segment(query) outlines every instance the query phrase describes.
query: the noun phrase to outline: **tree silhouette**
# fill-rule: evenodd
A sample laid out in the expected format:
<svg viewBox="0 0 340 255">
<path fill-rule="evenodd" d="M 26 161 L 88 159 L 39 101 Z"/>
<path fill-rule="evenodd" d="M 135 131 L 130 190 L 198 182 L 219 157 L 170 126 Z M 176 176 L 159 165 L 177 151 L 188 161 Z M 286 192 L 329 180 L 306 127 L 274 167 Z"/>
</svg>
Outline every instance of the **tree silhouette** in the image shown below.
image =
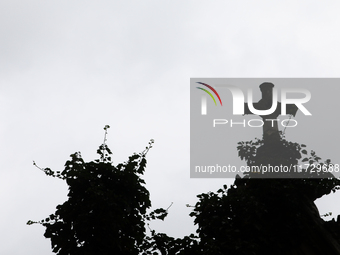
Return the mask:
<svg viewBox="0 0 340 255">
<path fill-rule="evenodd" d="M 114 166 L 111 161 L 111 151 L 105 143 L 107 130 L 110 126 L 105 126 L 105 135 L 104 142 L 97 151 L 101 158 L 90 162 L 84 162 L 79 151 L 72 154 L 71 159 L 66 162 L 64 170 L 55 172 L 48 168 L 41 169 L 46 175 L 56 177 L 66 181 L 69 187 L 68 200 L 56 208 L 56 212 L 45 219 L 38 222 L 29 221 L 28 224 L 39 223 L 46 228 L 44 236 L 51 239 L 52 250 L 59 255 L 80 254 L 84 255 L 91 254 L 139 254 L 146 235 L 145 224 L 146 220 L 165 217 L 165 209 L 159 209 L 149 214 L 145 213 L 151 206 L 148 190 L 144 186 L 145 182 L 140 176 L 144 173 L 146 164 L 146 154 L 152 146 L 153 139 L 143 152 L 130 156 L 127 162 Z"/>
<path fill-rule="evenodd" d="M 321 218 L 313 201 L 340 188 L 340 181 L 329 172 L 337 172 L 340 166 L 332 164 L 330 160 L 322 161 L 313 150 L 308 154 L 305 145 L 286 141 L 282 136 L 274 141 L 257 139 L 254 141 L 240 142 L 238 146 L 239 156 L 246 161 L 248 167 L 264 166 L 270 164 L 274 166 L 307 166 L 292 168 L 296 170 L 281 176 L 274 172 L 248 172 L 243 177 L 237 176 L 233 184 L 229 188 L 225 185 L 215 193 L 210 192 L 197 195 L 199 199 L 190 215 L 197 226 L 197 235 L 191 234 L 182 238 L 174 238 L 151 229 L 151 236 L 146 235 L 146 222 L 155 219 L 164 219 L 169 211 L 159 208 L 150 213 L 146 212 L 151 206 L 149 193 L 141 176 L 145 170 L 147 153 L 152 146 L 153 139 L 142 153 L 132 155 L 127 162 L 113 166 L 111 159 L 111 152 L 105 143 L 108 126 L 106 125 L 104 142 L 97 151 L 101 159 L 85 163 L 79 152 L 71 154 L 71 160 L 66 162 L 64 172 L 55 172 L 48 168 L 41 169 L 48 175 L 65 180 L 69 187 L 68 200 L 63 204 L 57 206 L 56 212 L 45 219 L 38 222 L 29 221 L 28 224 L 39 223 L 45 227 L 45 237 L 50 238 L 53 252 L 59 255 L 121 254 L 164 255 L 230 255 L 260 255 L 267 254 L 284 255 L 293 254 L 297 255 L 340 254 L 340 224 L 334 220 L 326 222 Z"/>
<path fill-rule="evenodd" d="M 303 169 L 299 168 L 300 172 L 288 176 L 289 178 L 275 178 L 275 173 L 260 174 L 256 172 L 247 174 L 242 178 L 238 176 L 228 190 L 226 185 L 215 193 L 210 192 L 205 194 L 198 195 L 199 201 L 191 214 L 198 226 L 198 232 L 200 240 L 199 245 L 202 254 L 311 254 L 340 254 L 339 224 L 335 222 L 323 222 L 313 201 L 320 197 L 338 189 L 340 184 L 339 179 L 333 177 L 327 170 L 335 168 L 328 159 L 325 163 L 320 163 L 320 158 L 312 151 L 309 157 L 305 157 L 302 161 L 323 166 L 314 174 L 310 166 Z M 281 137 L 279 141 L 266 143 L 258 139 L 254 142 L 240 142 L 238 148 L 240 159 L 245 159 L 248 166 L 257 166 L 269 164 L 279 166 L 297 165 L 302 154 L 307 154 L 306 146 L 286 141 Z"/>
</svg>

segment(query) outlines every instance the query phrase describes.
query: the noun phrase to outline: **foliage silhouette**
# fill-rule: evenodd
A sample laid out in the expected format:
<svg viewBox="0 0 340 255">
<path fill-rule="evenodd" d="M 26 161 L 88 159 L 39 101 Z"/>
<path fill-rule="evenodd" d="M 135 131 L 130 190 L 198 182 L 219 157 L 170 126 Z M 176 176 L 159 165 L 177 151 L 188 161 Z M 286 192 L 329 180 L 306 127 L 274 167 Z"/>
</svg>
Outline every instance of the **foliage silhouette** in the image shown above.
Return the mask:
<svg viewBox="0 0 340 255">
<path fill-rule="evenodd" d="M 167 213 L 164 209 L 157 209 L 147 215 L 147 211 L 151 206 L 148 190 L 144 187 L 145 182 L 140 176 L 144 173 L 146 165 L 146 155 L 154 141 L 151 140 L 145 150 L 141 153 L 130 156 L 127 162 L 114 166 L 111 161 L 111 151 L 105 143 L 107 130 L 110 126 L 105 126 L 105 135 L 104 142 L 97 151 L 101 158 L 90 162 L 84 162 L 79 151 L 72 154 L 71 159 L 66 162 L 64 171 L 53 171 L 48 168 L 40 169 L 44 171 L 46 175 L 56 177 L 66 181 L 69 187 L 68 200 L 56 208 L 56 212 L 45 219 L 38 222 L 30 221 L 26 224 L 40 223 L 46 228 L 44 236 L 51 239 L 52 250 L 59 255 L 73 254 L 139 254 L 146 235 L 145 225 L 147 220 L 156 219 L 164 219 Z"/>
<path fill-rule="evenodd" d="M 276 178 L 275 173 L 248 172 L 242 177 L 238 176 L 229 188 L 225 185 L 215 193 L 211 192 L 198 195 L 198 201 L 190 214 L 197 226 L 197 235 L 191 234 L 182 238 L 174 238 L 150 229 L 152 235 L 147 237 L 145 227 L 147 221 L 158 219 L 164 220 L 169 211 L 161 208 L 150 213 L 146 212 L 151 206 L 148 192 L 141 177 L 145 170 L 146 162 L 145 156 L 152 146 L 153 139 L 142 153 L 132 155 L 127 162 L 113 167 L 111 160 L 111 152 L 105 143 L 107 127 L 106 125 L 104 142 L 97 151 L 101 158 L 85 164 L 79 152 L 71 155 L 71 160 L 66 162 L 64 172 L 55 172 L 48 168 L 42 169 L 47 175 L 66 180 L 69 187 L 68 200 L 63 204 L 57 206 L 56 212 L 40 222 L 29 221 L 28 224 L 39 223 L 46 227 L 45 236 L 51 239 L 53 252 L 59 255 L 95 254 L 190 255 L 221 255 L 230 254 L 234 255 L 267 254 L 285 255 L 292 254 L 340 254 L 340 224 L 334 220 L 327 222 L 322 220 L 314 203 L 316 199 L 339 189 L 340 181 L 327 171 L 334 166 L 329 159 L 323 163 L 313 150 L 308 154 L 305 145 L 286 141 L 282 135 L 279 141 L 272 143 L 257 139 L 253 141 L 239 143 L 237 148 L 241 159 L 245 160 L 249 167 L 269 164 L 274 165 L 293 166 L 308 163 L 305 168 L 297 168 L 293 175 L 285 175 L 292 178 Z M 312 168 L 313 164 L 321 166 L 318 171 Z"/>
<path fill-rule="evenodd" d="M 243 178 L 238 176 L 228 190 L 226 185 L 215 193 L 210 192 L 205 194 L 198 195 L 199 201 L 191 214 L 198 226 L 198 233 L 200 240 L 201 254 L 340 254 L 339 239 L 335 240 L 332 236 L 340 234 L 339 224 L 331 224 L 333 228 L 331 232 L 326 230 L 331 228 L 321 219 L 317 209 L 313 202 L 317 198 L 339 189 L 340 181 L 324 170 L 332 166 L 330 160 L 320 163 L 320 159 L 313 150 L 307 158 L 309 164 L 320 164 L 325 166 L 317 173 L 312 173 L 311 168 L 302 169 L 290 178 L 272 179 L 276 176 L 272 174 L 247 173 Z M 302 153 L 307 155 L 306 146 L 289 142 L 282 137 L 278 142 L 265 144 L 263 140 L 240 142 L 238 148 L 239 156 L 246 161 L 248 166 L 258 166 L 267 164 L 288 166 L 297 165 Z"/>
</svg>

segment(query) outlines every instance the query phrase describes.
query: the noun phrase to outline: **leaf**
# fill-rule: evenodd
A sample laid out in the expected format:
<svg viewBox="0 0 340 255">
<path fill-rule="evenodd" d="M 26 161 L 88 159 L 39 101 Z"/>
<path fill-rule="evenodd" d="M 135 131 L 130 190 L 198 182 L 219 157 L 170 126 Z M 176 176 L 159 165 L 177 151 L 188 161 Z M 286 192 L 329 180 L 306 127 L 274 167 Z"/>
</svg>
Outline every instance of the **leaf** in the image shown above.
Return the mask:
<svg viewBox="0 0 340 255">
<path fill-rule="evenodd" d="M 305 158 L 301 161 L 304 162 L 308 161 L 308 158 Z"/>
<path fill-rule="evenodd" d="M 305 144 L 301 144 L 301 147 L 306 147 L 306 145 Z"/>
<path fill-rule="evenodd" d="M 307 154 L 307 151 L 306 150 L 302 150 L 301 153 L 306 154 Z"/>
<path fill-rule="evenodd" d="M 36 222 L 34 222 L 31 220 L 30 220 L 25 224 L 30 225 L 31 225 L 35 223 Z"/>
</svg>

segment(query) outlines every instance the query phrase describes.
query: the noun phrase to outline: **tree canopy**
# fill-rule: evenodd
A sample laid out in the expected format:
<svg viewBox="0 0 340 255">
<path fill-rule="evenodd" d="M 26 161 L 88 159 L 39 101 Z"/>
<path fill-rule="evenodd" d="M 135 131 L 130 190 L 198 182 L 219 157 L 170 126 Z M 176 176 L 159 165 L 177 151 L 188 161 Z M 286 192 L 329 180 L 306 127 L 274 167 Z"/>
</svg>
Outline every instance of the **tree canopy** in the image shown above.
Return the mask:
<svg viewBox="0 0 340 255">
<path fill-rule="evenodd" d="M 128 161 L 114 166 L 111 160 L 111 151 L 104 142 L 97 151 L 101 158 L 90 162 L 84 162 L 79 151 L 72 154 L 71 159 L 66 162 L 64 171 L 54 171 L 48 168 L 42 169 L 46 175 L 59 178 L 66 181 L 68 185 L 68 201 L 56 207 L 56 212 L 39 222 L 28 221 L 28 224 L 39 223 L 46 228 L 44 236 L 51 239 L 52 251 L 60 255 L 73 254 L 113 254 L 139 254 L 141 246 L 145 238 L 145 220 L 149 217 L 161 217 L 164 212 L 159 210 L 150 216 L 146 214 L 147 209 L 151 207 L 149 193 L 141 176 L 145 170 L 147 153 L 152 146 L 153 139 L 143 152 L 129 157 Z"/>
<path fill-rule="evenodd" d="M 241 159 L 245 160 L 248 166 L 267 164 L 286 165 L 297 165 L 299 161 L 322 165 L 319 171 L 312 173 L 310 166 L 303 169 L 292 178 L 275 178 L 275 175 L 260 176 L 256 173 L 249 173 L 242 177 L 238 176 L 229 188 L 225 185 L 216 192 L 209 192 L 198 195 L 198 201 L 190 214 L 197 226 L 197 233 L 180 238 L 174 238 L 151 229 L 151 235 L 146 234 L 147 221 L 158 219 L 164 220 L 169 211 L 161 208 L 148 213 L 151 203 L 148 191 L 142 178 L 146 165 L 146 156 L 153 143 L 153 139 L 142 153 L 130 155 L 129 160 L 114 167 L 111 158 L 111 151 L 104 141 L 97 151 L 101 158 L 85 163 L 78 151 L 66 162 L 64 171 L 53 171 L 48 168 L 41 168 L 47 175 L 65 180 L 69 186 L 68 201 L 56 207 L 56 212 L 39 222 L 29 221 L 28 224 L 39 223 L 45 227 L 45 237 L 50 238 L 53 252 L 59 255 L 96 254 L 174 254 L 188 255 L 199 254 L 203 255 L 246 254 L 340 254 L 340 225 L 334 221 L 326 222 L 322 220 L 314 203 L 315 199 L 335 191 L 340 188 L 340 181 L 325 170 L 333 166 L 330 160 L 322 161 L 313 150 L 309 154 L 305 145 L 286 141 L 282 136 L 276 144 L 266 143 L 259 139 L 252 141 L 239 143 L 237 148 Z M 105 126 L 105 133 L 110 126 Z"/>
</svg>

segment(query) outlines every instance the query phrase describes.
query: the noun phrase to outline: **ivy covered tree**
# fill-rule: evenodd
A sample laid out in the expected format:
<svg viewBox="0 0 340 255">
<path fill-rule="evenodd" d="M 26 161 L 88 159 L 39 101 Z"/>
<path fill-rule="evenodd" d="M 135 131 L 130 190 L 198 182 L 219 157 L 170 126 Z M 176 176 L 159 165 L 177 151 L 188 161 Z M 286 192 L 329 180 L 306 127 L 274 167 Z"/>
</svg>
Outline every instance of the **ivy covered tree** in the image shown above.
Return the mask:
<svg viewBox="0 0 340 255">
<path fill-rule="evenodd" d="M 59 255 L 125 254 L 156 255 L 264 255 L 268 254 L 283 255 L 316 255 L 320 254 L 333 255 L 340 255 L 340 220 L 323 221 L 314 203 L 316 199 L 340 189 L 340 180 L 332 175 L 329 170 L 337 171 L 336 166 L 329 160 L 322 162 L 313 150 L 309 154 L 305 145 L 286 141 L 282 136 L 274 142 L 265 142 L 259 139 L 247 142 L 240 142 L 238 146 L 239 156 L 246 161 L 248 168 L 266 165 L 296 166 L 308 163 L 305 168 L 296 167 L 295 172 L 285 178 L 279 178 L 273 173 L 249 172 L 242 177 L 238 176 L 229 188 L 225 185 L 215 193 L 211 192 L 198 195 L 199 200 L 190 215 L 197 226 L 197 235 L 191 234 L 182 238 L 174 238 L 150 229 L 151 235 L 146 234 L 147 221 L 158 219 L 164 220 L 169 210 L 160 208 L 148 213 L 146 211 L 151 208 L 149 193 L 141 176 L 145 172 L 146 156 L 153 143 L 153 139 L 143 152 L 130 156 L 127 162 L 113 166 L 111 158 L 111 152 L 105 142 L 108 127 L 106 125 L 104 142 L 98 149 L 99 159 L 85 163 L 79 152 L 72 154 L 63 171 L 53 171 L 48 168 L 41 169 L 47 175 L 65 180 L 69 186 L 68 201 L 56 207 L 56 212 L 38 222 L 29 221 L 28 224 L 39 223 L 46 228 L 44 236 L 51 239 L 52 250 Z"/>
<path fill-rule="evenodd" d="M 46 175 L 59 178 L 66 181 L 68 185 L 68 200 L 61 205 L 57 206 L 55 212 L 39 222 L 29 221 L 28 224 L 39 223 L 46 228 L 44 236 L 50 239 L 53 252 L 59 255 L 130 254 L 139 254 L 145 241 L 146 233 L 145 225 L 147 220 L 159 218 L 164 219 L 167 212 L 163 209 L 158 209 L 147 215 L 147 211 L 151 206 L 149 193 L 141 176 L 145 172 L 146 162 L 146 155 L 154 141 L 152 140 L 143 152 L 130 156 L 127 162 L 113 166 L 111 159 L 111 152 L 105 142 L 107 130 L 110 126 L 105 126 L 105 135 L 104 142 L 97 151 L 101 158 L 90 162 L 84 162 L 79 151 L 74 153 L 66 163 L 63 171 L 53 171 L 48 168 L 40 169 L 44 171 Z"/>
<path fill-rule="evenodd" d="M 238 175 L 233 184 L 229 188 L 225 185 L 215 193 L 211 192 L 198 195 L 199 201 L 195 206 L 191 216 L 195 218 L 195 222 L 198 226 L 198 235 L 200 239 L 198 246 L 202 254 L 242 254 L 246 255 L 253 254 L 272 254 L 281 255 L 295 254 L 299 255 L 340 254 L 340 223 L 335 221 L 327 222 L 322 220 L 314 203 L 315 199 L 340 189 L 340 181 L 326 170 L 336 167 L 328 159 L 323 163 L 313 150 L 309 155 L 304 145 L 288 142 L 282 136 L 278 142 L 265 144 L 263 140 L 240 142 L 238 148 L 239 156 L 246 161 L 248 166 L 257 166 L 269 164 L 280 166 L 298 165 L 299 160 L 307 162 L 310 167 L 300 168 L 298 172 L 285 178 L 275 178 L 275 174 L 268 173 L 261 175 L 257 172 L 247 174 L 242 178 Z M 318 171 L 312 171 L 312 164 L 320 166 Z"/>
</svg>

